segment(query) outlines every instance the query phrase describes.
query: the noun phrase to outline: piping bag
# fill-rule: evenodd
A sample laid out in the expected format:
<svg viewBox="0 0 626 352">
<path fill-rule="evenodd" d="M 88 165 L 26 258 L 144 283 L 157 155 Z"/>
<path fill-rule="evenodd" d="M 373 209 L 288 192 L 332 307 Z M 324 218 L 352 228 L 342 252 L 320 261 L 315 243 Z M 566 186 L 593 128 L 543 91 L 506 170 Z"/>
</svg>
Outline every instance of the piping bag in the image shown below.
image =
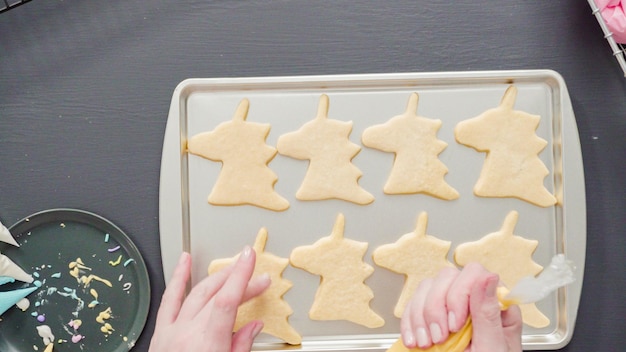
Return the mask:
<svg viewBox="0 0 626 352">
<path fill-rule="evenodd" d="M 573 272 L 575 268 L 572 262 L 566 259 L 563 254 L 558 254 L 552 258 L 550 265 L 546 268 L 536 277 L 527 277 L 523 278 L 510 290 L 499 286 L 497 294 L 502 310 L 508 309 L 511 305 L 533 303 L 542 300 L 557 289 L 573 282 L 574 278 Z M 437 344 L 425 349 L 417 347 L 408 349 L 403 343 L 400 337 L 386 352 L 464 352 L 471 342 L 472 332 L 471 318 L 468 318 L 464 326 L 457 332 L 451 333 L 445 342 Z"/>
<path fill-rule="evenodd" d="M 623 0 L 594 0 L 605 22 L 615 41 L 622 44 L 626 43 L 626 2 Z"/>
</svg>

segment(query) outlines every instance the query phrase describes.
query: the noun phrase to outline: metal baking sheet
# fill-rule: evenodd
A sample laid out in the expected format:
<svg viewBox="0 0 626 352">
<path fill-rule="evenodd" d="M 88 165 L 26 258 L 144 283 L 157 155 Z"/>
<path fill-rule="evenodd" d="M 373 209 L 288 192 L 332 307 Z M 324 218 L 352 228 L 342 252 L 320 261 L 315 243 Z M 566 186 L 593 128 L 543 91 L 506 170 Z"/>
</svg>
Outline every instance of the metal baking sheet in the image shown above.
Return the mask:
<svg viewBox="0 0 626 352">
<path fill-rule="evenodd" d="M 182 250 L 190 251 L 194 260 L 192 283 L 204 278 L 210 260 L 236 255 L 246 244 L 253 243 L 259 228 L 266 227 L 270 236 L 265 250 L 286 258 L 294 247 L 312 243 L 329 234 L 339 211 L 345 215 L 345 237 L 370 243 L 364 260 L 377 270 L 365 281 L 376 294 L 370 306 L 387 321 L 382 328 L 370 329 L 344 321 L 312 321 L 307 314 L 319 283 L 319 277 L 289 266 L 282 275 L 295 284 L 283 297 L 295 311 L 288 320 L 303 336 L 302 346 L 286 346 L 271 336 L 261 335 L 255 344 L 254 350 L 278 351 L 295 349 L 305 351 L 385 351 L 399 335 L 399 321 L 392 312 L 403 284 L 404 277 L 376 266 L 370 255 L 378 245 L 394 242 L 402 235 L 413 231 L 418 214 L 425 210 L 429 217 L 427 233 L 453 243 L 448 257 L 453 263 L 453 250 L 461 243 L 473 241 L 499 229 L 507 213 L 512 210 L 520 212 L 515 234 L 540 241 L 532 259 L 544 267 L 556 253 L 563 253 L 577 265 L 576 282 L 541 302 L 537 306 L 552 320 L 548 328 L 536 329 L 524 326 L 523 343 L 525 349 L 559 349 L 568 343 L 573 333 L 582 284 L 585 257 L 586 215 L 583 167 L 576 123 L 565 83 L 558 73 L 549 70 L 375 74 L 289 77 L 192 79 L 182 81 L 173 94 L 164 140 L 160 186 L 160 234 L 165 278 L 169 279 Z M 266 143 L 274 147 L 280 135 L 297 129 L 315 116 L 321 93 L 330 96 L 329 118 L 354 122 L 350 140 L 363 148 L 352 161 L 363 173 L 359 184 L 376 197 L 372 204 L 364 206 L 339 200 L 299 201 L 294 197 L 309 164 L 278 154 L 268 165 L 279 177 L 274 189 L 292 204 L 286 212 L 276 212 L 251 206 L 221 207 L 208 204 L 207 199 L 222 165 L 184 152 L 187 139 L 198 133 L 214 129 L 219 123 L 230 120 L 241 99 L 246 98 L 251 102 L 247 121 L 272 124 Z M 519 89 L 515 109 L 542 116 L 536 133 L 549 142 L 539 156 L 550 171 L 544 185 L 559 198 L 556 206 L 543 208 L 515 199 L 481 198 L 474 196 L 472 190 L 483 164 L 484 154 L 455 142 L 453 130 L 457 123 L 498 105 L 505 90 L 512 83 Z M 363 130 L 403 112 L 412 92 L 419 93 L 418 115 L 443 121 L 437 137 L 449 145 L 438 157 L 450 169 L 445 180 L 461 194 L 459 200 L 447 201 L 424 195 L 385 195 L 382 189 L 393 163 L 394 155 L 365 147 L 359 140 Z"/>
</svg>

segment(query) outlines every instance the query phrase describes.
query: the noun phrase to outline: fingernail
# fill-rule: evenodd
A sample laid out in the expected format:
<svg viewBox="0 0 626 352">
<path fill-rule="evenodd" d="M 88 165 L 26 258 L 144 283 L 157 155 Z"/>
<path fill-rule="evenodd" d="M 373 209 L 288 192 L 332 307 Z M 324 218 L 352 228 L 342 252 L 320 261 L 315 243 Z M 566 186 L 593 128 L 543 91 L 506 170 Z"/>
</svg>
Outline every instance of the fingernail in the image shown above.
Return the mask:
<svg viewBox="0 0 626 352">
<path fill-rule="evenodd" d="M 439 325 L 435 323 L 431 323 L 433 324 L 430 324 L 430 329 L 432 341 L 434 343 L 439 343 L 442 337 L 442 334 L 441 329 Z"/>
<path fill-rule="evenodd" d="M 417 331 L 417 340 L 418 346 L 423 347 L 424 347 L 428 346 L 429 342 L 429 340 L 425 328 L 418 328 Z"/>
<path fill-rule="evenodd" d="M 489 298 L 493 298 L 496 297 L 497 286 L 500 279 L 496 276 L 492 277 L 487 280 L 487 284 L 485 287 L 485 296 Z"/>
<path fill-rule="evenodd" d="M 271 277 L 269 273 L 264 273 L 259 276 L 260 281 L 261 280 L 271 282 Z"/>
<path fill-rule="evenodd" d="M 178 265 L 181 265 L 186 262 L 189 256 L 190 255 L 186 252 L 182 252 L 180 257 L 179 258 Z"/>
<path fill-rule="evenodd" d="M 410 330 L 406 330 L 402 335 L 403 339 L 403 342 L 405 346 L 411 348 L 415 347 L 415 338 L 413 334 Z"/>
<path fill-rule="evenodd" d="M 451 332 L 455 332 L 458 331 L 457 326 L 456 320 L 456 316 L 454 312 L 450 311 L 448 314 L 448 325 L 449 329 Z"/>
<path fill-rule="evenodd" d="M 252 250 L 250 246 L 245 246 L 243 250 L 242 255 L 243 259 L 248 259 L 252 256 L 251 255 Z"/>
</svg>

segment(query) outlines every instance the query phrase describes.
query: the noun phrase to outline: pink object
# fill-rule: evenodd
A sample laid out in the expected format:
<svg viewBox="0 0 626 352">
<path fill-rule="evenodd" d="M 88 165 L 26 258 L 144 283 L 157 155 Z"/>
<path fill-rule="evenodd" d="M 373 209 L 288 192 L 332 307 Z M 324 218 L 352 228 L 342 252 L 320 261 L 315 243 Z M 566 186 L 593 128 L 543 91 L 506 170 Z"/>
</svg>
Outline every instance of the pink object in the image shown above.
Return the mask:
<svg viewBox="0 0 626 352">
<path fill-rule="evenodd" d="M 73 335 L 71 339 L 71 340 L 73 343 L 77 343 L 81 341 L 83 338 L 83 336 L 79 334 L 77 335 Z"/>
<path fill-rule="evenodd" d="M 626 1 L 618 0 L 595 0 L 595 1 L 608 28 L 613 34 L 614 40 L 618 43 L 626 44 Z"/>
</svg>

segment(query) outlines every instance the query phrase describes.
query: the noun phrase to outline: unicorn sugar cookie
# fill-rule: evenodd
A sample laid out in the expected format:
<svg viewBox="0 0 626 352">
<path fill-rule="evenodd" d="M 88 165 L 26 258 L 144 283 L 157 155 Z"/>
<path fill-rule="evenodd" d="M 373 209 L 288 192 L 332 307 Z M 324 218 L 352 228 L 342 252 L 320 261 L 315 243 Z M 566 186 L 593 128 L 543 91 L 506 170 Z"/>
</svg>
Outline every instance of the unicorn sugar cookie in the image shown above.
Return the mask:
<svg viewBox="0 0 626 352">
<path fill-rule="evenodd" d="M 406 110 L 403 114 L 393 117 L 385 123 L 369 127 L 362 133 L 362 141 L 365 146 L 386 152 L 395 153 L 394 164 L 383 190 L 387 194 L 407 194 L 422 193 L 447 200 L 459 198 L 459 193 L 444 181 L 444 177 L 448 170 L 446 166 L 438 159 L 438 155 L 447 147 L 447 143 L 437 139 L 436 135 L 442 124 L 441 120 L 425 118 L 417 115 L 418 93 L 413 93 L 410 97 Z"/>
<path fill-rule="evenodd" d="M 540 121 L 540 116 L 513 109 L 517 95 L 517 87 L 510 85 L 506 91 L 499 106 L 484 112 L 478 116 L 458 123 L 454 131 L 457 142 L 475 149 L 480 152 L 487 153 L 480 176 L 474 187 L 475 195 L 485 197 L 515 197 L 541 207 L 548 207 L 556 204 L 556 198 L 544 186 L 544 179 L 550 172 L 537 155 L 546 147 L 547 141 L 537 136 L 536 131 Z"/>
<path fill-rule="evenodd" d="M 292 345 L 297 345 L 301 343 L 301 335 L 288 323 L 288 318 L 293 312 L 290 306 L 282 297 L 292 286 L 292 282 L 282 277 L 283 272 L 289 264 L 289 260 L 265 251 L 268 236 L 266 228 L 260 228 L 253 248 L 257 255 L 253 276 L 265 274 L 270 274 L 271 284 L 262 294 L 242 304 L 238 310 L 234 330 L 236 331 L 250 322 L 256 320 L 262 320 L 264 324 L 263 332 L 279 338 Z M 212 274 L 226 267 L 236 261 L 239 255 L 232 258 L 225 258 L 213 260 L 209 266 L 208 273 Z"/>
<path fill-rule="evenodd" d="M 440 270 L 446 267 L 455 267 L 446 259 L 451 246 L 451 242 L 439 239 L 426 233 L 428 218 L 426 211 L 419 214 L 415 230 L 402 236 L 394 243 L 382 245 L 374 250 L 372 256 L 375 263 L 380 266 L 397 273 L 406 275 L 405 283 L 400 296 L 394 310 L 394 316 L 401 318 L 405 308 L 422 280 L 431 277 L 435 277 Z"/>
<path fill-rule="evenodd" d="M 266 144 L 265 141 L 270 131 L 271 125 L 250 122 L 246 121 L 250 104 L 247 99 L 243 99 L 237 108 L 231 121 L 224 122 L 217 126 L 214 130 L 198 134 L 189 139 L 187 148 L 189 153 L 214 161 L 222 161 L 222 168 L 215 184 L 208 198 L 209 203 L 215 205 L 239 205 L 248 204 L 276 211 L 285 211 L 289 206 L 289 202 L 274 191 L 274 185 L 279 177 L 268 167 L 269 162 L 276 156 L 276 149 Z"/>
<path fill-rule="evenodd" d="M 340 199 L 362 205 L 373 203 L 374 197 L 358 185 L 358 181 L 363 173 L 350 161 L 362 150 L 359 146 L 348 139 L 352 129 L 352 121 L 346 122 L 328 118 L 329 98 L 324 93 L 320 98 L 316 117 L 303 125 L 300 129 L 280 136 L 277 143 L 278 152 L 283 155 L 302 160 L 309 160 L 309 165 L 302 183 L 295 197 L 300 200 L 315 200 Z"/>
<path fill-rule="evenodd" d="M 291 264 L 295 267 L 303 269 L 313 274 L 321 276 L 320 285 L 317 290 L 313 304 L 309 312 L 309 318 L 316 320 L 345 320 L 371 328 L 376 328 L 384 325 L 384 319 L 377 314 L 370 308 L 369 303 L 374 296 L 373 291 L 363 282 L 374 272 L 374 268 L 363 261 L 363 257 L 367 250 L 369 243 L 344 238 L 344 232 L 345 222 L 343 214 L 339 214 L 334 225 L 331 235 L 320 239 L 312 245 L 298 247 L 293 250 L 290 256 Z"/>
<path fill-rule="evenodd" d="M 489 234 L 476 241 L 463 243 L 456 248 L 454 254 L 454 260 L 459 266 L 464 266 L 471 262 L 478 262 L 488 270 L 498 274 L 501 280 L 508 288 L 512 288 L 522 278 L 539 274 L 544 268 L 533 261 L 532 256 L 538 245 L 538 241 L 524 238 L 514 234 L 514 230 L 519 218 L 518 211 L 511 211 L 506 217 L 500 230 Z M 523 321 L 527 325 L 537 328 L 542 328 L 549 325 L 550 321 L 537 307 L 534 303 L 520 304 Z"/>
</svg>

